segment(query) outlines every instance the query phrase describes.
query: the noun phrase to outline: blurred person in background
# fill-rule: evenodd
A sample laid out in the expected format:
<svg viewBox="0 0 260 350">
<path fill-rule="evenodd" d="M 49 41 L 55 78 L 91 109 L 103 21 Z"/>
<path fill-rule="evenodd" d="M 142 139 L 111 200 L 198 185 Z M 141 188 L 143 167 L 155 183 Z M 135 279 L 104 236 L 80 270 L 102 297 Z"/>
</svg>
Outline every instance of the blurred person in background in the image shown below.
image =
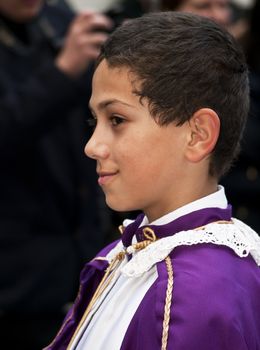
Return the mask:
<svg viewBox="0 0 260 350">
<path fill-rule="evenodd" d="M 161 6 L 163 10 L 173 10 L 185 12 L 189 12 L 213 19 L 215 21 L 221 25 L 225 26 L 229 25 L 231 20 L 231 16 L 230 1 L 228 0 L 170 0 L 161 0 Z"/>
<path fill-rule="evenodd" d="M 59 1 L 48 3 L 42 0 L 0 0 L 0 187 L 0 316 L 1 342 L 10 349 L 31 350 L 41 349 L 53 337 L 65 314 L 67 303 L 74 299 L 78 284 L 79 272 L 85 262 L 92 258 L 103 244 L 104 237 L 99 232 L 103 232 L 100 226 L 104 214 L 100 208 L 103 202 L 97 191 L 94 162 L 87 160 L 83 153 L 84 145 L 88 137 L 85 125 L 88 113 L 87 107 L 89 95 L 93 60 L 99 55 L 99 47 L 107 38 L 105 31 L 111 29 L 111 21 L 103 15 L 88 11 L 75 16 L 65 2 Z"/>
<path fill-rule="evenodd" d="M 233 204 L 235 216 L 243 220 L 259 233 L 260 231 L 260 159 L 259 155 L 260 143 L 259 132 L 260 134 L 260 2 L 257 0 L 254 5 L 251 12 L 251 18 L 249 24 L 249 33 L 245 49 L 250 72 L 250 100 L 251 106 L 244 137 L 241 154 L 238 159 L 233 168 L 226 177 L 222 181 L 227 189 L 227 194 Z"/>
<path fill-rule="evenodd" d="M 194 13 L 212 19 L 222 26 L 226 27 L 233 36 L 244 43 L 244 38 L 248 32 L 248 19 L 250 12 L 250 6 L 240 6 L 232 0 L 122 0 L 115 3 L 107 13 L 118 22 L 122 22 L 123 19 L 130 18 L 136 18 L 148 12 L 159 11 L 178 11 Z"/>
<path fill-rule="evenodd" d="M 230 0 L 160 0 L 160 6 L 162 10 L 170 10 L 186 12 L 194 13 L 211 19 L 223 26 L 238 40 L 243 44 L 244 38 L 247 34 L 248 30 L 248 10 L 244 9 L 243 10 L 232 1 Z"/>
</svg>

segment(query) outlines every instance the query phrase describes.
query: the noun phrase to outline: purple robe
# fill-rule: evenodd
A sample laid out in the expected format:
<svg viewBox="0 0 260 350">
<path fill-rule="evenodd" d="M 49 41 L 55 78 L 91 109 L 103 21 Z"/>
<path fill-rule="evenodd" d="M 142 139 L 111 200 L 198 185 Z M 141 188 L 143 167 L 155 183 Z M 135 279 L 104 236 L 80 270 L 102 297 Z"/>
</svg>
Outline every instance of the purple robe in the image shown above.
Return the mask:
<svg viewBox="0 0 260 350">
<path fill-rule="evenodd" d="M 240 258 L 228 247 L 205 243 L 191 246 L 180 246 L 173 250 L 170 256 L 174 277 L 174 281 L 171 305 L 167 349 L 184 350 L 260 350 L 260 270 L 251 256 Z M 166 291 L 168 280 L 168 274 L 165 261 L 160 261 L 157 265 L 158 277 L 149 289 L 141 302 L 128 327 L 121 346 L 121 350 L 161 350 Z M 52 343 L 45 350 L 65 350 L 96 288 L 103 276 L 108 264 L 106 260 L 94 260 L 87 264 L 81 274 L 81 287 L 73 308 L 69 312 L 60 331 Z M 195 228 L 219 220 L 231 220 L 231 207 L 226 209 L 210 208 L 196 211 L 181 217 L 168 224 L 160 226 L 151 225 L 155 232 L 157 237 L 161 238 L 180 231 Z M 130 245 L 134 233 L 139 241 L 143 240 L 142 230 L 138 228 L 143 216 L 139 216 L 136 221 L 125 229 L 122 240 L 125 246 Z M 100 252 L 99 256 L 105 256 L 117 244 L 117 241 Z"/>
</svg>

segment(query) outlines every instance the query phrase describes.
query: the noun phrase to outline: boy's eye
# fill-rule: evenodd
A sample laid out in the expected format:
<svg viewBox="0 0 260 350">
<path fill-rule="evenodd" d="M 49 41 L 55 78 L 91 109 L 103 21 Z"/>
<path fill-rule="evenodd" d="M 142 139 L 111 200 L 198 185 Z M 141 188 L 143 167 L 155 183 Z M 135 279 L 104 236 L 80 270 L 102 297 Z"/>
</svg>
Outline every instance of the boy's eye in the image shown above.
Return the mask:
<svg viewBox="0 0 260 350">
<path fill-rule="evenodd" d="M 95 118 L 90 118 L 86 120 L 88 121 L 87 122 L 88 126 L 92 127 L 96 127 L 97 123 L 97 119 Z"/>
<path fill-rule="evenodd" d="M 125 121 L 124 120 L 122 117 L 116 116 L 112 116 L 110 119 L 112 126 L 117 126 Z"/>
</svg>

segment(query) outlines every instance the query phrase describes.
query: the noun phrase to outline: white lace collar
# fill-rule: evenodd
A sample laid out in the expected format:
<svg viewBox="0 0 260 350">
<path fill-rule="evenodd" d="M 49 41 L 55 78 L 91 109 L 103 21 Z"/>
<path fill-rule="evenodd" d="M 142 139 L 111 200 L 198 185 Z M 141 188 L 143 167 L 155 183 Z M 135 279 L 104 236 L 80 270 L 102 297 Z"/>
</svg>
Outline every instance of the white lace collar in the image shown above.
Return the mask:
<svg viewBox="0 0 260 350">
<path fill-rule="evenodd" d="M 217 223 L 211 223 L 199 229 L 195 230 L 181 231 L 171 236 L 166 237 L 152 243 L 142 250 L 136 253 L 134 253 L 132 259 L 129 261 L 122 267 L 121 272 L 128 277 L 138 277 L 147 271 L 153 266 L 167 257 L 176 247 L 185 245 L 188 246 L 206 243 L 225 246 L 233 250 L 235 254 L 242 258 L 246 257 L 250 254 L 258 266 L 260 266 L 260 238 L 257 233 L 244 223 L 232 217 L 232 222 L 223 224 Z M 124 250 L 121 240 L 117 245 L 106 257 L 110 263 L 119 252 Z"/>
<path fill-rule="evenodd" d="M 167 257 L 176 247 L 186 245 L 194 245 L 204 243 L 209 243 L 217 245 L 221 245 L 231 248 L 240 258 L 245 257 L 250 254 L 259 267 L 260 265 L 260 238 L 257 233 L 244 223 L 234 218 L 233 217 L 232 223 L 226 224 L 211 223 L 198 230 L 181 231 L 173 235 L 161 239 L 151 244 L 143 250 L 133 254 L 132 259 L 123 266 L 121 271 L 125 275 L 131 277 L 139 276 L 146 272 L 153 266 Z M 211 207 L 226 208 L 227 202 L 223 186 L 218 186 L 218 191 L 210 195 L 188 204 L 166 215 L 151 223 L 151 224 L 156 225 L 166 224 L 182 216 L 197 210 Z M 122 242 L 118 242 L 120 243 L 108 254 L 107 258 L 110 262 L 118 253 L 124 249 Z M 145 218 L 140 226 L 147 225 L 147 218 Z M 132 222 L 132 220 L 124 220 L 124 226 Z"/>
<path fill-rule="evenodd" d="M 231 223 L 227 224 L 213 223 L 207 225 L 200 229 L 196 230 L 181 231 L 173 235 L 161 239 L 151 244 L 144 249 L 134 254 L 132 259 L 122 268 L 122 273 L 127 276 L 132 277 L 136 277 L 141 275 L 150 269 L 152 266 L 166 258 L 176 247 L 185 245 L 188 246 L 206 243 L 210 243 L 216 245 L 222 245 L 230 248 L 241 258 L 248 256 L 250 254 L 259 267 L 260 265 L 260 238 L 255 231 L 241 221 L 233 218 Z"/>
</svg>

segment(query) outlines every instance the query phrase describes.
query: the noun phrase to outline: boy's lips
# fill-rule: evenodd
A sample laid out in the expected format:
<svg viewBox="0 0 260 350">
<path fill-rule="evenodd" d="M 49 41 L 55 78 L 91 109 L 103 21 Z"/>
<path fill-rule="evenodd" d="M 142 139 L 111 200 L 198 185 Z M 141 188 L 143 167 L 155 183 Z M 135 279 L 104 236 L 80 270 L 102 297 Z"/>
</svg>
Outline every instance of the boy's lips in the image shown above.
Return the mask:
<svg viewBox="0 0 260 350">
<path fill-rule="evenodd" d="M 113 179 L 118 173 L 118 171 L 111 172 L 107 172 L 103 171 L 102 172 L 98 172 L 98 182 L 100 186 L 101 184 L 101 186 L 106 184 L 112 180 L 110 179 Z"/>
</svg>

